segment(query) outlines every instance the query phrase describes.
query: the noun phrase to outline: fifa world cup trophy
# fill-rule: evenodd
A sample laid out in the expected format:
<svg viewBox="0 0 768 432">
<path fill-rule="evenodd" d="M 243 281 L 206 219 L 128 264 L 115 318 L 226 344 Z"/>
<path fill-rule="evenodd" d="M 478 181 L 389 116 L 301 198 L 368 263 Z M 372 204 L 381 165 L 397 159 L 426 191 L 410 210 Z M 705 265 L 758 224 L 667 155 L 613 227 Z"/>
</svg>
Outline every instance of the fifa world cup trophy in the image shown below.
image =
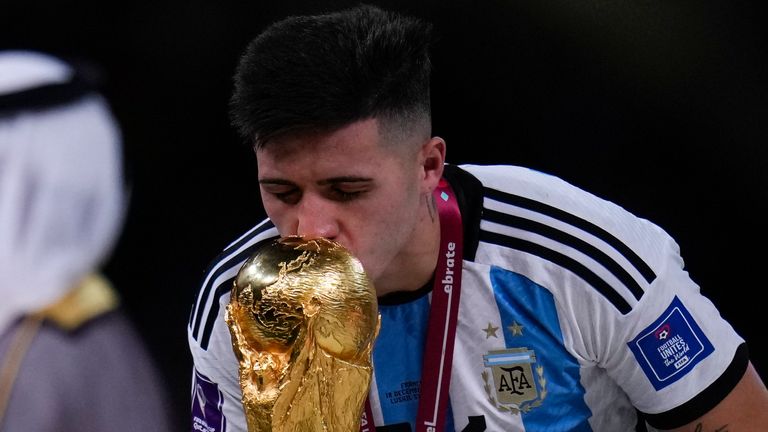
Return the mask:
<svg viewBox="0 0 768 432">
<path fill-rule="evenodd" d="M 253 253 L 238 272 L 226 312 L 226 321 L 231 333 L 234 352 L 239 362 L 239 378 L 243 395 L 242 400 L 249 432 L 351 432 L 359 430 L 362 410 L 369 390 L 372 372 L 371 351 L 379 330 L 380 323 L 374 287 L 359 261 L 338 243 L 325 239 L 309 239 L 294 236 L 281 238 L 266 244 Z"/>
</svg>

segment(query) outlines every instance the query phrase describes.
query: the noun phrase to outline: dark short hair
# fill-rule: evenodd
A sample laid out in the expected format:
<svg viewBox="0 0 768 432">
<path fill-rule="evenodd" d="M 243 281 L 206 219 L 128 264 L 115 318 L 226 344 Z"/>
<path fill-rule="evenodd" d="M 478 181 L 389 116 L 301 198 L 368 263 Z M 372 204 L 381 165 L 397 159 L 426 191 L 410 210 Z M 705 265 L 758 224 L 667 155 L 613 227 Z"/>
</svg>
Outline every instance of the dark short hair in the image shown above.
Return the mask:
<svg viewBox="0 0 768 432">
<path fill-rule="evenodd" d="M 430 122 L 430 78 L 431 66 L 429 55 L 432 26 L 423 21 L 368 5 L 360 6 L 322 15 L 288 17 L 271 25 L 250 42 L 240 60 L 234 78 L 234 92 L 230 102 L 230 113 L 233 124 L 249 143 L 259 148 L 272 139 L 288 134 L 316 131 L 331 131 L 356 121 L 371 118 L 382 118 L 406 122 Z"/>
</svg>

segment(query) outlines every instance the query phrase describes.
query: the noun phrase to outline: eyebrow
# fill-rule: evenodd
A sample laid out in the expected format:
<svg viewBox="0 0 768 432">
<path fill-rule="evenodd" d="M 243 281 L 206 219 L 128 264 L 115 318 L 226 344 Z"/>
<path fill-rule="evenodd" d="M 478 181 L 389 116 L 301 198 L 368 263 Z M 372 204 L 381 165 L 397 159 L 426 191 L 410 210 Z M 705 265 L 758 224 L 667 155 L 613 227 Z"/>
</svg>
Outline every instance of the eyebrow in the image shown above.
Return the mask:
<svg viewBox="0 0 768 432">
<path fill-rule="evenodd" d="M 321 180 L 316 183 L 319 185 L 325 185 L 341 183 L 354 183 L 369 182 L 373 180 L 373 178 L 353 176 L 340 176 Z M 268 185 L 287 185 L 291 186 L 295 183 L 284 179 L 276 178 L 264 178 L 258 180 L 259 184 Z"/>
<path fill-rule="evenodd" d="M 284 185 L 294 185 L 294 183 L 289 181 L 277 178 L 263 178 L 265 179 L 260 179 L 258 180 L 259 184 L 265 184 Z"/>
<path fill-rule="evenodd" d="M 369 182 L 373 180 L 371 178 L 354 176 L 341 176 L 322 180 L 317 183 L 320 185 L 324 185 L 341 183 Z"/>
</svg>

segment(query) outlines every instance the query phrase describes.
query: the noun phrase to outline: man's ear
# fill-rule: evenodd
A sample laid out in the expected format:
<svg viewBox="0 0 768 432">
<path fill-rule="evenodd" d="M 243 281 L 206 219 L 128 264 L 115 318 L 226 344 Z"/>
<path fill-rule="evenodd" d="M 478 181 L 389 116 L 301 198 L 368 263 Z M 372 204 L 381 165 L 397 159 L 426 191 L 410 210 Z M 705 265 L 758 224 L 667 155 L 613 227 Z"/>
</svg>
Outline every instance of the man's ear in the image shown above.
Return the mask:
<svg viewBox="0 0 768 432">
<path fill-rule="evenodd" d="M 420 152 L 421 168 L 423 170 L 422 187 L 422 193 L 431 193 L 437 186 L 442 176 L 443 172 L 446 154 L 446 143 L 441 137 L 432 137 L 423 144 Z"/>
</svg>

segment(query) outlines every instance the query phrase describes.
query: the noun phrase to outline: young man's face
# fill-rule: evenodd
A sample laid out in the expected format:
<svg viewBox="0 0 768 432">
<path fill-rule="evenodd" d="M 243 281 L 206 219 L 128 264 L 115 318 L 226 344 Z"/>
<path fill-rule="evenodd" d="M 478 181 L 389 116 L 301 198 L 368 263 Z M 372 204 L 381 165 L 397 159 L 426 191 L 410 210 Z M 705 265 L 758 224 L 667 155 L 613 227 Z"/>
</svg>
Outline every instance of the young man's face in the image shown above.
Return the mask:
<svg viewBox="0 0 768 432">
<path fill-rule="evenodd" d="M 424 171 L 423 146 L 416 143 L 385 143 L 386 138 L 379 134 L 379 122 L 373 118 L 353 123 L 333 132 L 300 135 L 281 138 L 256 151 L 261 195 L 266 212 L 282 236 L 293 235 L 330 238 L 347 247 L 363 264 L 369 276 L 375 281 L 384 274 L 391 274 L 403 252 L 410 247 L 409 242 L 418 237 L 414 233 L 424 214 L 425 202 L 433 186 Z"/>
</svg>

